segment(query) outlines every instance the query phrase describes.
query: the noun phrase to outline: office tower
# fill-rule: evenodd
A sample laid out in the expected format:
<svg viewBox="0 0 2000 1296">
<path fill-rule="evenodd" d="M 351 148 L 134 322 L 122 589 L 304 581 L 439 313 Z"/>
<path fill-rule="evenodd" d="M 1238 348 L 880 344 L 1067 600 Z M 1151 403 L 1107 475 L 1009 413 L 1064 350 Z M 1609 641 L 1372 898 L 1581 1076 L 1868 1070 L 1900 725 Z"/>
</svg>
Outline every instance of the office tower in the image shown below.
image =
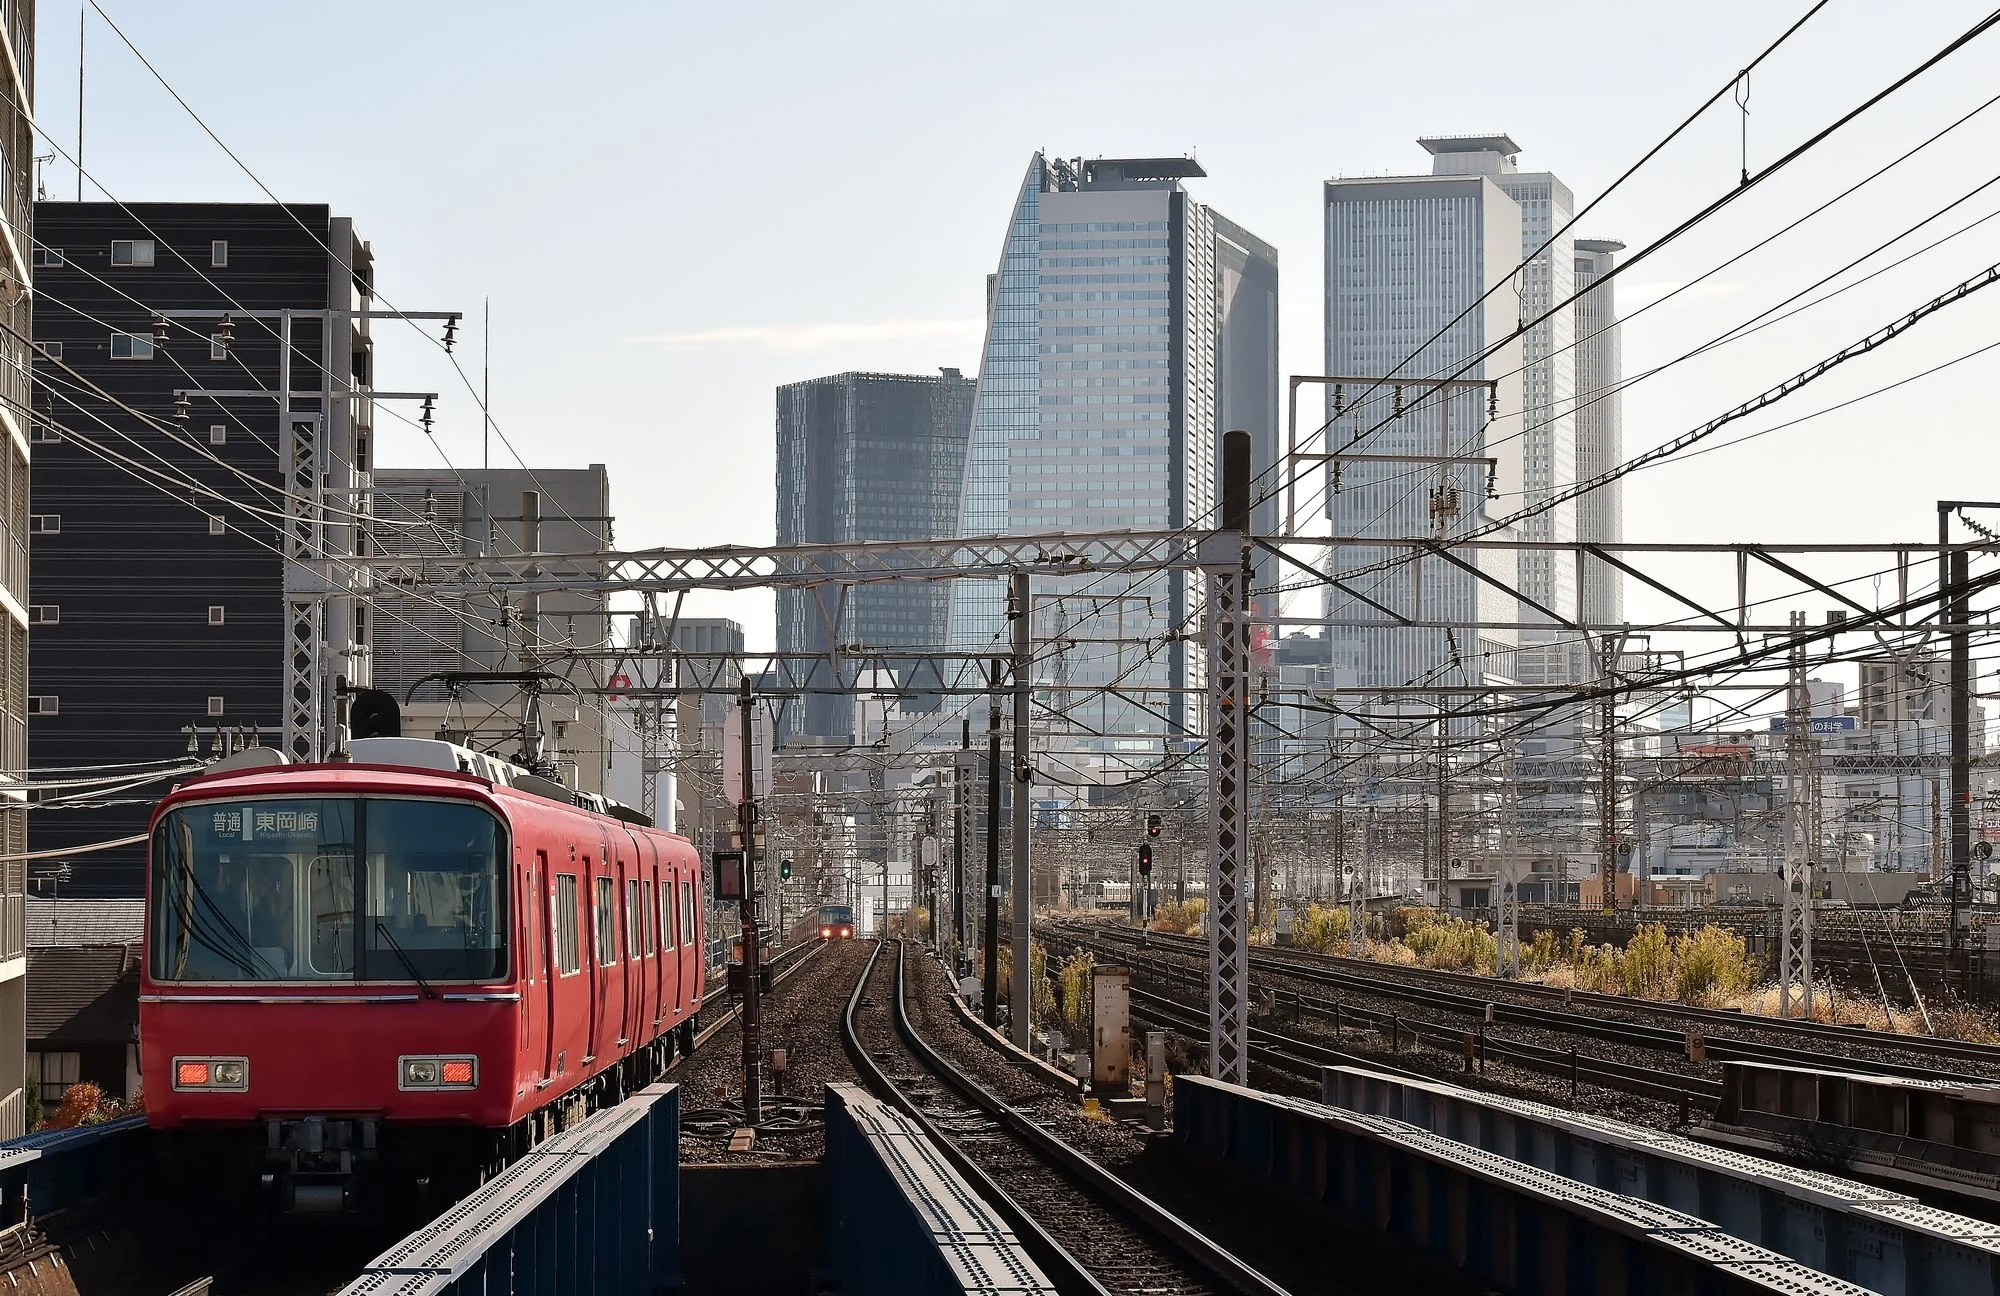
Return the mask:
<svg viewBox="0 0 2000 1296">
<path fill-rule="evenodd" d="M 444 738 L 515 760 L 524 759 L 523 730 L 529 694 L 516 683 L 480 683 L 480 674 L 554 669 L 587 686 L 604 686 L 610 675 L 605 663 L 585 657 L 572 670 L 562 665 L 567 654 L 601 654 L 613 645 L 606 595 L 591 591 L 540 594 L 531 643 L 520 599 L 505 609 L 489 595 L 444 591 L 404 593 L 385 588 L 376 592 L 368 682 L 402 701 L 406 735 Z M 578 469 L 380 469 L 375 472 L 369 548 L 381 556 L 519 555 L 532 540 L 539 552 L 575 555 L 606 552 L 612 543 L 610 485 L 604 464 Z M 573 789 L 605 793 L 616 761 L 636 762 L 629 707 L 612 706 L 602 693 L 573 694 L 559 687 L 544 690 L 537 709 L 544 762 Z"/>
<path fill-rule="evenodd" d="M 1623 459 L 1622 430 L 1622 352 L 1613 283 L 1599 283 L 1615 266 L 1615 255 L 1626 247 L 1617 241 L 1578 239 L 1575 244 L 1575 289 L 1584 292 L 1575 305 L 1577 406 L 1576 417 L 1576 479 L 1585 482 L 1617 466 Z M 1623 481 L 1619 478 L 1587 492 L 1576 501 L 1576 529 L 1580 539 L 1615 543 L 1623 540 Z M 1623 622 L 1623 573 L 1588 559 L 1583 566 L 1583 608 L 1589 621 L 1600 624 Z"/>
<path fill-rule="evenodd" d="M 1322 484 L 1335 537 L 1448 539 L 1518 506 L 1522 480 L 1520 343 L 1510 339 L 1525 309 L 1515 273 L 1524 241 L 1521 205 L 1500 186 L 1499 166 L 1515 152 L 1511 141 L 1494 136 L 1476 153 L 1438 149 L 1434 175 L 1330 180 L 1325 185 L 1325 372 L 1329 376 L 1326 438 L 1309 449 L 1360 456 L 1331 463 Z M 1514 636 L 1479 624 L 1512 621 L 1515 601 L 1442 557 L 1402 563 L 1397 551 L 1363 543 L 1330 545 L 1329 567 L 1346 588 L 1328 587 L 1327 604 L 1331 660 L 1367 687 L 1474 684 L 1510 670 Z M 1464 558 L 1501 583 L 1517 580 L 1519 571 L 1498 551 L 1475 551 Z M 1452 377 L 1495 381 L 1498 389 L 1431 387 L 1422 380 Z M 1400 629 L 1394 616 L 1442 624 Z"/>
<path fill-rule="evenodd" d="M 998 269 L 988 283 L 988 317 L 959 532 L 965 536 L 1062 531 L 1158 530 L 1214 524 L 1219 434 L 1237 428 L 1252 431 L 1260 468 L 1270 466 L 1277 444 L 1277 255 L 1273 248 L 1191 196 L 1182 182 L 1206 175 L 1188 158 L 1064 160 L 1037 153 L 1031 160 L 1011 212 Z M 1035 589 L 1034 628 L 1039 639 L 1088 641 L 1046 655 L 1039 670 L 1057 714 L 1074 724 L 1079 747 L 1142 758 L 1161 754 L 1162 740 L 1202 731 L 1200 699 L 1164 690 L 1201 683 L 1201 584 L 1191 573 L 1140 578 L 1099 577 L 1041 581 Z M 964 649 L 990 648 L 1007 636 L 1006 588 L 999 582 L 959 581 L 952 587 L 952 643 Z M 1274 526 L 1275 505 L 1264 506 L 1257 525 Z M 1123 698 L 1089 686 L 1118 684 Z"/>
<path fill-rule="evenodd" d="M 368 625 L 351 556 L 372 415 L 372 346 L 363 312 L 371 305 L 372 253 L 346 220 L 315 204 L 40 202 L 36 210 L 36 451 L 32 487 L 36 558 L 31 584 L 29 764 L 44 767 L 178 761 L 189 753 L 190 725 L 203 730 L 202 753 L 215 754 L 216 729 L 273 744 L 331 714 L 330 678 L 366 656 Z M 37 848 L 54 852 L 143 835 L 149 814 L 143 791 L 39 820 Z M 75 855 L 63 895 L 137 896 L 146 849 L 137 843 Z M 288 328 L 292 343 L 287 384 L 279 336 Z"/>
<path fill-rule="evenodd" d="M 957 534 L 957 513 L 975 385 L 953 367 L 934 376 L 850 372 L 777 388 L 777 543 L 781 545 L 948 538 Z M 776 609 L 779 650 L 823 654 L 833 644 L 861 644 L 873 649 L 936 648 L 944 643 L 948 593 L 941 583 L 893 582 L 867 585 L 780 590 Z M 854 699 L 848 695 L 810 694 L 786 712 L 784 731 L 847 739 L 854 733 Z"/>
<path fill-rule="evenodd" d="M 0 469 L 4 506 L 0 508 L 0 584 L 7 591 L 0 623 L 0 832 L 0 853 L 14 858 L 0 862 L 0 1140 L 26 1134 L 24 1095 L 26 1016 L 25 985 L 25 903 L 27 827 L 20 789 L 5 786 L 21 780 L 29 764 L 28 715 L 30 487 L 30 385 L 26 342 L 33 334 L 33 309 L 25 287 L 34 282 L 41 259 L 35 255 L 35 212 L 31 202 L 36 138 L 28 107 L 33 101 L 36 8 L 28 3 L 6 5 L 0 40 L 14 77 L 12 90 L 0 104 L 0 132 L 7 183 L 0 197 L 0 214 L 10 237 L 4 240 L 6 290 L 0 293 L 0 324 L 5 324 L 7 364 L 0 365 L 0 415 L 8 430 L 6 458 Z"/>
</svg>

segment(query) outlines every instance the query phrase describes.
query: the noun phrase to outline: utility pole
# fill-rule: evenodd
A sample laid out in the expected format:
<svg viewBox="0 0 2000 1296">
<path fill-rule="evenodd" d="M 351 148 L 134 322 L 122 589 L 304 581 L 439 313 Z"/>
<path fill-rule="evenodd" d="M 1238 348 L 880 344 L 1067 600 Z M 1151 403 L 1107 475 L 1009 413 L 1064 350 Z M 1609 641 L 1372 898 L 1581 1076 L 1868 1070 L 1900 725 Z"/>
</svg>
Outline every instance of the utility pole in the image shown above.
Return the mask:
<svg viewBox="0 0 2000 1296">
<path fill-rule="evenodd" d="M 1032 683 L 1032 620 L 1031 593 L 1028 573 L 1016 571 L 1011 578 L 1010 613 L 1013 619 L 1012 671 L 1014 792 L 1012 807 L 1012 852 L 1013 874 L 1011 1037 L 1015 1046 L 1027 1050 L 1031 1041 L 1031 930 L 1032 908 L 1029 850 L 1030 808 L 1033 770 L 1030 755 L 1030 707 Z"/>
<path fill-rule="evenodd" d="M 1364 812 L 1359 867 L 1349 879 L 1348 901 L 1349 913 L 1349 952 L 1352 957 L 1361 958 L 1366 954 L 1366 902 L 1370 888 L 1371 841 L 1374 828 L 1374 806 L 1367 806 Z"/>
<path fill-rule="evenodd" d="M 1616 833 L 1618 804 L 1617 781 L 1617 696 L 1613 688 L 1618 657 L 1622 646 L 1622 635 L 1608 634 L 1602 637 L 1600 673 L 1604 695 L 1600 702 L 1599 731 L 1600 760 L 1599 816 L 1599 867 L 1602 911 L 1614 915 L 1617 907 L 1618 846 Z"/>
<path fill-rule="evenodd" d="M 1437 810 L 1437 834 L 1434 865 L 1437 880 L 1435 902 L 1440 911 L 1448 908 L 1450 850 L 1449 745 L 1447 712 L 1441 703 L 1437 716 L 1435 777 Z"/>
<path fill-rule="evenodd" d="M 964 893 L 966 884 L 965 867 L 965 838 L 969 788 L 967 758 L 962 755 L 954 768 L 953 783 L 953 923 L 952 927 L 953 965 L 956 977 L 963 978 L 967 970 L 964 955 L 965 931 Z M 962 719 L 961 738 L 961 753 L 969 753 L 971 746 L 969 715 Z"/>
<path fill-rule="evenodd" d="M 539 685 L 527 683 L 521 731 L 523 762 L 534 774 L 552 776 L 555 772 L 545 757 Z M 518 665 L 524 674 L 535 672 L 540 668 L 539 645 L 540 594 L 532 591 L 523 595 L 520 615 L 521 643 Z M 521 494 L 521 545 L 524 556 L 540 553 L 540 491 L 528 490 Z M 529 566 L 529 577 L 539 575 L 538 568 Z M 745 799 L 748 804 L 748 776 L 746 772 Z"/>
<path fill-rule="evenodd" d="M 987 782 L 985 900 L 983 931 L 983 979 L 982 1012 L 986 1025 L 998 1026 L 998 936 L 1000 885 L 999 878 L 1001 719 L 997 687 L 989 711 Z"/>
<path fill-rule="evenodd" d="M 741 710 L 741 797 L 738 813 L 743 845 L 743 879 L 739 910 L 745 983 L 741 1033 L 745 1126 L 754 1128 L 761 1120 L 760 1064 L 761 1058 L 761 1000 L 758 977 L 759 955 L 756 903 L 758 856 L 756 840 L 757 812 L 755 793 L 754 695 L 747 673 L 741 684 L 739 703 Z"/>
<path fill-rule="evenodd" d="M 1948 976 L 1959 977 L 1961 986 L 1966 973 L 1966 943 L 1971 921 L 1971 790 L 1970 786 L 1972 669 L 1968 623 L 1970 616 L 1969 554 L 1950 551 L 1950 516 L 1955 510 L 2000 508 L 2000 501 L 1943 500 L 1938 502 L 1938 571 L 1941 620 L 1945 623 L 1949 655 L 1949 719 L 1950 766 L 1949 853 L 1950 954 Z"/>
<path fill-rule="evenodd" d="M 1967 946 L 1972 910 L 1971 867 L 1970 709 L 1972 686 L 1969 630 L 1969 555 L 1962 550 L 1949 554 L 1949 595 L 1945 613 L 1949 650 L 1950 803 L 1949 820 L 1950 842 L 1950 974 L 1965 985 Z"/>
<path fill-rule="evenodd" d="M 1232 430 L 1224 434 L 1220 529 L 1201 540 L 1199 558 L 1208 589 L 1210 860 L 1207 921 L 1210 971 L 1210 1076 L 1229 1083 L 1246 1084 L 1248 1077 L 1248 938 L 1242 890 L 1248 827 L 1249 729 L 1249 620 L 1252 439 L 1248 432 Z"/>
<path fill-rule="evenodd" d="M 1786 855 L 1781 879 L 1781 944 L 1778 974 L 1779 1016 L 1812 1018 L 1813 970 L 1812 932 L 1814 901 L 1813 861 L 1817 851 L 1817 781 L 1813 775 L 1814 747 L 1811 732 L 1811 711 L 1803 645 L 1792 646 L 1787 715 L 1787 801 L 1784 820 Z M 1793 611 L 1790 623 L 1801 632 L 1805 624 L 1805 613 Z"/>
<path fill-rule="evenodd" d="M 1519 914 L 1518 809 L 1516 797 L 1516 771 L 1513 743 L 1502 742 L 1503 772 L 1501 780 L 1501 854 L 1495 880 L 1499 888 L 1498 902 L 1497 971 L 1502 977 L 1517 978 L 1521 973 L 1521 952 L 1519 930 Z"/>
</svg>

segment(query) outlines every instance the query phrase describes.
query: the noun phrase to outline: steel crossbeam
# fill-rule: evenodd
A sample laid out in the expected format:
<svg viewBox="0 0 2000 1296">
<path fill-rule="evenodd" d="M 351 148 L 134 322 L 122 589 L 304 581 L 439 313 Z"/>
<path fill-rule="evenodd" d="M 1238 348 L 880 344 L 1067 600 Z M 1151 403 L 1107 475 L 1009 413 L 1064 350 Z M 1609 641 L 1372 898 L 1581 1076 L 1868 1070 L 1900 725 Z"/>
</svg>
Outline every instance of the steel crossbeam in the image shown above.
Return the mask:
<svg viewBox="0 0 2000 1296">
<path fill-rule="evenodd" d="M 819 652 L 680 654 L 657 648 L 568 652 L 548 658 L 543 666 L 556 671 L 569 664 L 586 668 L 591 684 L 583 690 L 633 698 L 701 694 L 734 695 L 746 675 L 759 680 L 758 695 L 768 697 L 808 694 L 868 694 L 872 692 L 926 695 L 983 696 L 992 690 L 996 671 L 1005 680 L 1007 654 L 857 647 Z M 678 665 L 672 680 L 665 680 L 660 664 L 669 655 Z M 608 682 L 622 674 L 627 682 L 616 686 Z"/>
</svg>

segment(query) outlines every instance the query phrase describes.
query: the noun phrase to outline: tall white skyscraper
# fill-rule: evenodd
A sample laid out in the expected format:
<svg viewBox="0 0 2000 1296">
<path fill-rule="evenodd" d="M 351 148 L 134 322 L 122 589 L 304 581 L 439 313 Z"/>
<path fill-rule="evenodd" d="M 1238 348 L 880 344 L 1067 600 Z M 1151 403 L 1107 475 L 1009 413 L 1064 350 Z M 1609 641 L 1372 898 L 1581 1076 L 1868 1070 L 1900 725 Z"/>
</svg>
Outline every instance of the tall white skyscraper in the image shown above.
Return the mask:
<svg viewBox="0 0 2000 1296">
<path fill-rule="evenodd" d="M 1432 393 L 1421 380 L 1457 374 L 1472 358 L 1513 331 L 1520 318 L 1520 289 L 1511 279 L 1523 241 L 1521 209 L 1491 174 L 1468 170 L 1423 176 L 1331 180 L 1325 184 L 1326 374 L 1346 379 L 1327 388 L 1328 451 L 1401 458 L 1346 461 L 1330 466 L 1324 484 L 1333 533 L 1341 538 L 1448 538 L 1480 524 L 1521 490 L 1521 345 L 1510 341 L 1459 376 L 1498 381 L 1493 396 L 1475 387 Z M 1346 588 L 1328 588 L 1329 620 L 1364 624 L 1329 627 L 1332 657 L 1368 687 L 1474 683 L 1507 671 L 1514 638 L 1478 624 L 1514 619 L 1512 599 L 1443 557 L 1381 567 L 1397 552 L 1363 543 L 1333 545 L 1327 564 Z M 1488 553 L 1474 564 L 1503 583 L 1516 579 L 1513 566 Z M 1398 627 L 1390 614 L 1463 628 Z M 1477 462 L 1437 463 L 1444 458 L 1499 460 L 1495 474 Z M 1489 485 L 1502 494 L 1497 505 L 1487 503 Z"/>
<path fill-rule="evenodd" d="M 1586 481 L 1616 466 L 1623 458 L 1622 427 L 1622 351 L 1612 283 L 1599 283 L 1615 266 L 1615 255 L 1626 246 L 1617 241 L 1580 239 L 1575 242 L 1575 289 L 1590 289 L 1575 305 L 1575 327 L 1577 342 L 1577 479 Z M 1582 495 L 1576 503 L 1578 536 L 1591 540 L 1616 542 L 1623 541 L 1623 480 L 1616 480 Z M 1596 561 L 1586 561 L 1583 570 L 1583 607 L 1591 622 L 1615 623 L 1623 621 L 1623 574 Z"/>
<path fill-rule="evenodd" d="M 966 467 L 961 535 L 1172 528 L 1203 524 L 1215 506 L 1219 435 L 1233 427 L 1252 431 L 1264 466 L 1277 446 L 1277 257 L 1274 249 L 1190 196 L 1182 183 L 1206 173 L 1188 158 L 1064 160 L 1037 153 L 1031 160 L 1013 208 L 998 271 L 988 282 L 988 321 Z M 1082 748 L 1137 757 L 1161 754 L 1162 739 L 1201 731 L 1200 699 L 1164 691 L 1201 681 L 1199 581 L 1188 573 L 1127 580 L 1100 576 L 1045 582 L 1036 590 L 1036 635 L 1059 639 L 1080 623 L 1096 626 L 1068 648 L 1044 654 L 1038 670 L 1052 708 L 1075 722 Z M 956 582 L 951 617 L 953 643 L 975 649 L 1006 637 L 1006 592 L 997 582 Z"/>
<path fill-rule="evenodd" d="M 1366 433 L 1356 452 L 1497 458 L 1496 500 L 1473 508 L 1475 465 L 1341 464 L 1341 487 L 1328 508 L 1337 536 L 1446 536 L 1487 519 L 1540 503 L 1617 460 L 1619 433 L 1616 395 L 1579 409 L 1581 395 L 1615 386 L 1620 368 L 1609 286 L 1562 310 L 1556 308 L 1606 270 L 1617 245 L 1575 240 L 1558 232 L 1573 218 L 1573 195 L 1554 174 L 1518 170 L 1518 145 L 1505 135 L 1420 138 L 1433 160 L 1431 175 L 1330 181 L 1327 185 L 1327 372 L 1402 381 L 1413 407 L 1404 411 L 1393 380 L 1360 405 L 1330 411 L 1340 443 Z M 1595 672 L 1586 646 L 1551 629 L 1519 635 L 1366 630 L 1335 632 L 1335 651 L 1351 658 L 1364 683 L 1392 686 L 1453 674 L 1452 682 L 1476 682 L 1469 644 L 1476 640 L 1481 669 L 1535 683 L 1567 684 Z M 1622 606 L 1620 577 L 1607 567 L 1587 568 L 1581 590 L 1576 563 L 1565 553 L 1525 552 L 1507 573 L 1489 567 L 1533 602 L 1565 616 L 1612 617 Z M 1470 575 L 1439 563 L 1415 581 L 1391 568 L 1362 589 L 1394 607 L 1396 596 L 1439 600 L 1426 616 L 1509 601 Z M 1617 495 L 1563 502 L 1524 520 L 1516 536 L 1531 541 L 1611 540 L 1622 535 Z M 1445 402 L 1419 395 L 1422 378 L 1444 376 L 1527 322 L 1525 334 L 1463 375 L 1498 380 L 1495 421 L 1482 418 L 1470 391 Z M 1335 591 L 1328 602 L 1340 615 L 1366 616 L 1366 606 Z M 1484 302 L 1434 343 L 1429 339 L 1491 288 Z M 1503 619 L 1546 620 L 1524 603 L 1507 609 Z M 1362 553 L 1341 553 L 1335 567 L 1354 568 Z"/>
</svg>

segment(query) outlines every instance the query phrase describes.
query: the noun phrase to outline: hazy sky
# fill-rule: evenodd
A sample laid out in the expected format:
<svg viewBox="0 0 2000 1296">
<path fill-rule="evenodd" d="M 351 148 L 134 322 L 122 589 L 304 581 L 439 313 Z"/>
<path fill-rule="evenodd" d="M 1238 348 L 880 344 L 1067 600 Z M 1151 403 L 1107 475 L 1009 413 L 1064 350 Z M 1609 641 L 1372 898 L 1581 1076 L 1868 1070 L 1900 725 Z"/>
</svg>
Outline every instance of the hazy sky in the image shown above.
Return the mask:
<svg viewBox="0 0 2000 1296">
<path fill-rule="evenodd" d="M 224 141 L 284 200 L 329 202 L 373 242 L 383 297 L 403 309 L 465 309 L 467 372 L 477 375 L 480 301 L 492 297 L 495 421 L 534 467 L 609 464 L 622 546 L 763 543 L 773 536 L 773 386 L 848 369 L 976 372 L 984 276 L 995 267 L 1009 203 L 1036 147 L 1067 156 L 1196 153 L 1210 176 L 1194 192 L 1281 249 L 1285 373 L 1321 369 L 1322 179 L 1427 170 L 1416 135 L 1507 131 L 1523 146 L 1522 169 L 1554 171 L 1586 202 L 1809 6 L 1803 0 L 1676 3 L 1151 4 L 918 4 L 348 3 L 106 3 L 107 9 Z M 1993 352 L 1843 411 L 1632 479 L 1626 511 L 1631 539 L 1922 539 L 1938 495 L 1995 494 Z M 1818 219 L 1626 326 L 1627 373 L 1669 360 L 1784 298 L 1988 180 L 2000 151 L 1998 106 Z M 1628 454 L 1685 431 L 2000 259 L 1999 217 L 1825 305 L 1638 385 L 1625 399 Z M 1716 220 L 1620 281 L 1627 310 L 1710 270 L 2000 90 L 2000 31 L 1981 38 Z M 1985 13 L 1968 0 L 1896 5 L 1833 0 L 1752 80 L 1749 165 L 1770 161 L 1940 48 Z M 261 199 L 259 192 L 92 14 L 87 33 L 85 165 L 123 200 Z M 1577 231 L 1641 247 L 1738 181 L 1740 114 L 1727 103 L 1651 164 Z M 1742 426 L 1767 428 L 2000 340 L 2000 287 Z M 385 386 L 442 390 L 437 439 L 455 465 L 480 462 L 477 407 L 428 345 L 384 327 L 379 374 Z M 65 149 L 75 149 L 77 8 L 69 0 L 40 4 L 38 118 Z M 2000 211 L 1996 183 L 1875 263 Z M 769 596 L 690 600 L 689 609 L 738 616 L 768 645 Z M 432 465 L 437 452 L 385 419 L 382 463 Z M 50 196 L 73 195 L 75 172 L 61 161 L 45 169 Z"/>
</svg>

